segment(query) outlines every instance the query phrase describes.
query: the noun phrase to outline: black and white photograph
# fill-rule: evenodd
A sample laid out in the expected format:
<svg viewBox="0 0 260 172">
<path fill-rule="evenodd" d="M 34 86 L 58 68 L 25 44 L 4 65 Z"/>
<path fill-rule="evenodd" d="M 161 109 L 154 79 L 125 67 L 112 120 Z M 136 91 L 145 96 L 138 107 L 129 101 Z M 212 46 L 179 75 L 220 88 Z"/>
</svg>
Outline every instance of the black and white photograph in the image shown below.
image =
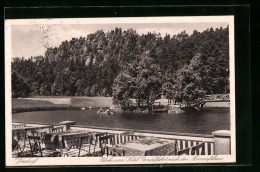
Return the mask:
<svg viewBox="0 0 260 172">
<path fill-rule="evenodd" d="M 106 18 L 74 18 L 52 19 L 10 19 L 5 21 L 5 82 L 6 166 L 93 165 L 152 164 L 172 164 L 225 163 L 236 162 L 235 94 L 234 49 L 234 16 L 187 16 L 185 17 L 128 17 Z"/>
</svg>

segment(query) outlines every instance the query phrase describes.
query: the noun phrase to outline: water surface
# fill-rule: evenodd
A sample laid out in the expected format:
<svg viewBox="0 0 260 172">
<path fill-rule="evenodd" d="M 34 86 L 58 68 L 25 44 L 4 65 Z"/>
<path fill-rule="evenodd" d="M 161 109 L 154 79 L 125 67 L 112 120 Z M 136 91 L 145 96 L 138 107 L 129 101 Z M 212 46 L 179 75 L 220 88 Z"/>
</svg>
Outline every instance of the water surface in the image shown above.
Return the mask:
<svg viewBox="0 0 260 172">
<path fill-rule="evenodd" d="M 13 122 L 23 122 L 28 123 L 32 122 L 43 123 L 57 123 L 61 121 L 68 120 L 77 121 L 77 124 L 81 125 L 90 126 L 106 127 L 111 128 L 118 128 L 146 130 L 163 131 L 167 131 L 185 133 L 207 134 L 211 134 L 211 132 L 218 130 L 230 130 L 230 115 L 229 108 L 209 108 L 201 112 L 196 112 L 174 113 L 169 114 L 167 113 L 147 113 L 127 112 L 115 113 L 109 116 L 105 115 L 98 115 L 96 110 L 72 110 L 50 111 L 43 111 L 29 112 L 19 113 L 13 114 Z"/>
</svg>

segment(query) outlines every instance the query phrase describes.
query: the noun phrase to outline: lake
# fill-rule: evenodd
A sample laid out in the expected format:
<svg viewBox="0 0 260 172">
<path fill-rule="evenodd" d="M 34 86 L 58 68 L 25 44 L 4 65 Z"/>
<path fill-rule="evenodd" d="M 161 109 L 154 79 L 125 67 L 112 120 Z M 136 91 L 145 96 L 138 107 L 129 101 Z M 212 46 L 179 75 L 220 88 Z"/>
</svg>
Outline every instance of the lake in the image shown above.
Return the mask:
<svg viewBox="0 0 260 172">
<path fill-rule="evenodd" d="M 126 112 L 115 113 L 109 116 L 105 115 L 101 115 L 97 114 L 97 110 L 71 110 L 49 111 L 42 111 L 18 113 L 12 115 L 13 122 L 38 123 L 57 123 L 61 121 L 68 120 L 77 121 L 77 124 L 81 125 L 90 126 L 106 127 L 111 128 L 119 128 L 141 130 L 169 131 L 174 132 L 186 133 L 207 134 L 211 134 L 211 132 L 218 130 L 230 130 L 230 115 L 229 108 L 207 108 L 202 112 L 198 112 L 172 113 L 171 114 L 165 113 L 148 113 Z"/>
</svg>

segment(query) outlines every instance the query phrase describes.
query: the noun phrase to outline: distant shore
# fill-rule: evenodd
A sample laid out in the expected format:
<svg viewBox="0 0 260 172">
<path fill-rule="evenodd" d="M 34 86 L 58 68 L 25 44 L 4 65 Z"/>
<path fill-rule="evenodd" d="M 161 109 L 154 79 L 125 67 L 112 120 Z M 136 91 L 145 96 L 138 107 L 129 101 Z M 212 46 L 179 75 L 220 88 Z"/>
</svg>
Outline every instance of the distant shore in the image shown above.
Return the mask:
<svg viewBox="0 0 260 172">
<path fill-rule="evenodd" d="M 12 98 L 12 113 L 16 113 L 32 111 L 37 111 L 58 110 L 79 110 L 83 108 L 87 109 L 92 108 L 97 109 L 101 107 L 106 108 L 114 107 L 112 99 L 112 97 L 76 97 L 62 96 L 64 97 L 56 96 L 49 96 L 51 97 L 43 96 L 34 96 L 36 97 L 22 98 Z"/>
<path fill-rule="evenodd" d="M 83 108 L 87 110 L 88 109 L 99 109 L 100 107 L 105 108 L 114 108 L 115 106 L 113 103 L 112 97 L 81 97 L 59 96 L 33 96 L 35 97 L 23 98 L 12 98 L 12 113 L 16 113 L 32 111 L 38 111 L 59 110 L 79 110 Z M 204 107 L 207 108 L 213 108 L 211 107 L 218 108 L 227 108 L 229 107 L 228 103 L 222 102 L 213 102 L 209 103 L 210 102 L 206 103 Z"/>
</svg>

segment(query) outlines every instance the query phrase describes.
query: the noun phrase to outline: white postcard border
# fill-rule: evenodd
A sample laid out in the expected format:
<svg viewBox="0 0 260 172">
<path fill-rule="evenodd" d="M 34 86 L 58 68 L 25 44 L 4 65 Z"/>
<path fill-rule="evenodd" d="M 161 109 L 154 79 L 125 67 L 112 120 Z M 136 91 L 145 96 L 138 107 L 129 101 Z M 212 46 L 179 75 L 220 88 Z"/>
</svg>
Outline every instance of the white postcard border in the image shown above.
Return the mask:
<svg viewBox="0 0 260 172">
<path fill-rule="evenodd" d="M 86 18 L 84 19 L 80 18 L 60 19 L 19 19 L 5 20 L 5 121 L 6 157 L 6 166 L 35 166 L 80 165 L 112 165 L 118 164 L 118 165 L 141 164 L 180 164 L 215 163 L 229 163 L 236 162 L 236 145 L 235 110 L 235 65 L 234 42 L 234 16 L 191 16 L 189 17 L 139 17 L 101 18 Z M 107 157 L 76 157 L 70 158 L 66 157 L 44 158 L 45 157 L 37 158 L 32 157 L 30 158 L 12 158 L 11 151 L 12 120 L 11 105 L 11 32 L 11 25 L 24 25 L 47 24 L 91 24 L 126 23 L 195 23 L 210 22 L 229 22 L 229 43 L 230 65 L 230 114 L 231 136 L 231 155 L 221 155 L 199 156 L 161 156 L 137 157 L 139 156 L 131 157 Z"/>
</svg>

